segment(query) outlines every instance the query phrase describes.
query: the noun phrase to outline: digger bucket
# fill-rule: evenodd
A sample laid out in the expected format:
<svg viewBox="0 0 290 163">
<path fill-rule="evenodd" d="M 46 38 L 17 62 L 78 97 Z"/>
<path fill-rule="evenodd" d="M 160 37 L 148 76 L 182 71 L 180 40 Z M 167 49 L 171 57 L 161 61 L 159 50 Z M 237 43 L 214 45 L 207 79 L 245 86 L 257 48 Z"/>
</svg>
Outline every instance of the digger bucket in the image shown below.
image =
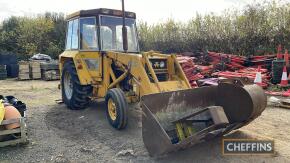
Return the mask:
<svg viewBox="0 0 290 163">
<path fill-rule="evenodd" d="M 259 116 L 264 110 L 266 106 L 266 97 L 263 90 L 258 85 L 240 85 L 229 83 L 221 83 L 217 86 L 203 87 L 199 88 L 169 92 L 146 95 L 141 98 L 141 105 L 143 113 L 142 118 L 142 135 L 144 144 L 151 156 L 156 156 L 186 148 L 198 143 L 211 139 L 215 137 L 224 135 L 249 123 Z"/>
</svg>

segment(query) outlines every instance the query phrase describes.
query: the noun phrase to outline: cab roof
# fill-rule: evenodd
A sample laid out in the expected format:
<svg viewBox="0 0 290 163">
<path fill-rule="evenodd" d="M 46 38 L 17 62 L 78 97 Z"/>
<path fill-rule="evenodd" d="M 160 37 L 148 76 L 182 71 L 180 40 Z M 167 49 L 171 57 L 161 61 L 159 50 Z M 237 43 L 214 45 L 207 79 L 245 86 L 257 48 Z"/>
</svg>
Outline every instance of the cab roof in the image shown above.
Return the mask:
<svg viewBox="0 0 290 163">
<path fill-rule="evenodd" d="M 82 10 L 75 12 L 71 14 L 67 15 L 66 19 L 68 20 L 70 19 L 82 17 L 88 17 L 93 16 L 106 15 L 122 17 L 122 11 L 120 10 L 111 9 L 103 8 L 97 8 L 99 9 Z M 136 19 L 136 14 L 133 12 L 127 12 L 126 10 L 125 14 L 126 18 L 132 18 Z"/>
</svg>

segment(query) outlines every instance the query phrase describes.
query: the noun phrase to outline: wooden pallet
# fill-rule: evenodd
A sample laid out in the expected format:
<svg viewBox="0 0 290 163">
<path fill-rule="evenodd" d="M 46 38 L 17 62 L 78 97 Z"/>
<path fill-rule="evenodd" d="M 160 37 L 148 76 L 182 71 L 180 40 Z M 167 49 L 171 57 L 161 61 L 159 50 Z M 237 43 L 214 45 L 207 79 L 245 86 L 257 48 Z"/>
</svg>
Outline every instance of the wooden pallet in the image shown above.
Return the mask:
<svg viewBox="0 0 290 163">
<path fill-rule="evenodd" d="M 18 79 L 21 80 L 29 80 L 30 78 L 30 73 L 29 62 L 22 61 L 20 62 L 19 63 L 19 70 Z"/>
<path fill-rule="evenodd" d="M 59 80 L 60 78 L 59 70 L 48 70 L 50 71 L 45 71 L 43 75 L 44 80 L 48 81 L 53 80 Z"/>
<path fill-rule="evenodd" d="M 27 118 L 23 117 L 22 118 L 6 120 L 3 120 L 1 124 L 0 123 L 0 127 L 5 127 L 3 126 L 15 123 L 19 123 L 20 124 L 20 128 L 12 129 L 8 129 L 0 130 L 0 136 L 8 136 L 12 134 L 20 134 L 20 136 L 16 138 L 11 140 L 1 141 L 0 142 L 0 147 L 11 146 L 19 144 L 24 144 L 28 142 L 27 131 L 27 129 L 25 119 Z"/>
<path fill-rule="evenodd" d="M 41 71 L 40 62 L 36 61 L 30 61 L 29 63 L 30 71 L 30 75 L 31 79 L 41 79 Z"/>
</svg>

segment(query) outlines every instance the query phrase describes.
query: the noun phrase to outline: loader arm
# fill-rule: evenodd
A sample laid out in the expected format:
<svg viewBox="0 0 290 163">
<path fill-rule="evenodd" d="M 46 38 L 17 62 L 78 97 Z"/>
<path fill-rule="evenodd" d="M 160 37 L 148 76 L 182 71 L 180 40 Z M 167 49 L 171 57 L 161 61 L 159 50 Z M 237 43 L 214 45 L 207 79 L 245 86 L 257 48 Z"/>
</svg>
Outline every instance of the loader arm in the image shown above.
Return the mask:
<svg viewBox="0 0 290 163">
<path fill-rule="evenodd" d="M 140 89 L 140 96 L 156 93 L 169 91 L 172 90 L 176 90 L 187 89 L 191 88 L 189 83 L 182 70 L 174 55 L 167 55 L 156 53 L 151 52 L 142 54 L 120 53 L 113 52 L 109 52 L 105 55 L 109 58 L 114 62 L 118 62 L 125 66 L 129 72 L 137 82 Z M 168 71 L 168 76 L 169 76 L 167 81 L 159 81 L 153 68 L 149 60 L 155 57 L 160 57 L 164 58 L 167 62 L 168 66 L 166 68 Z M 152 80 L 148 77 L 151 76 Z M 147 72 L 146 70 L 147 67 Z"/>
</svg>

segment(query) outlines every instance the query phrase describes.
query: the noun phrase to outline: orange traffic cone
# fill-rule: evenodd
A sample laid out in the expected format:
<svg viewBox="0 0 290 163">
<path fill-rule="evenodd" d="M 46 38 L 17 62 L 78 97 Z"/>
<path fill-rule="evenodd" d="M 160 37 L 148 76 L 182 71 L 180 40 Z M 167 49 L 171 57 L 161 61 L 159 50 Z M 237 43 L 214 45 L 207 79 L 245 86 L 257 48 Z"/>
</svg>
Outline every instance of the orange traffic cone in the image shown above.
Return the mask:
<svg viewBox="0 0 290 163">
<path fill-rule="evenodd" d="M 284 66 L 281 80 L 280 86 L 288 86 L 287 72 L 286 67 L 287 66 Z"/>
<path fill-rule="evenodd" d="M 256 74 L 254 81 L 254 83 L 258 85 L 262 85 L 262 78 L 261 69 L 260 71 L 261 67 L 259 65 L 258 67 L 258 72 Z"/>
</svg>

